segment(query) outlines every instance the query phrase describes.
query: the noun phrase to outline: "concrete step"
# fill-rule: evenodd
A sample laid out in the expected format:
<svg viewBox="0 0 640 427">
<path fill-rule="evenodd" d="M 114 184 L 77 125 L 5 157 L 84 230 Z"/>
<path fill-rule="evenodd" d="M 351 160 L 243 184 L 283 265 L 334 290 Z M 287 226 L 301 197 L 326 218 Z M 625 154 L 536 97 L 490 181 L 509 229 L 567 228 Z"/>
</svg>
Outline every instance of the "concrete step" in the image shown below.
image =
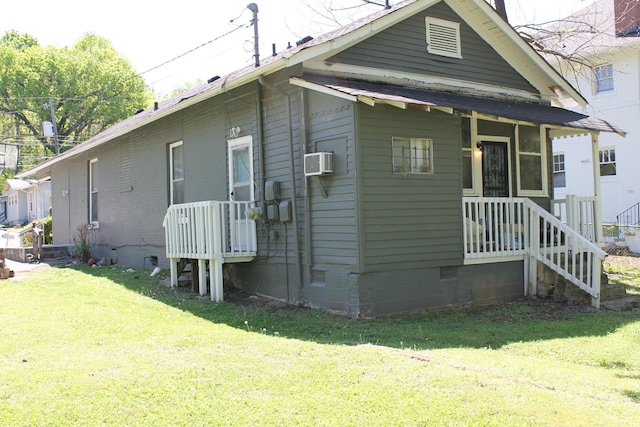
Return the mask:
<svg viewBox="0 0 640 427">
<path fill-rule="evenodd" d="M 626 289 L 625 285 L 621 283 L 615 284 L 605 284 L 601 284 L 600 297 L 601 302 L 604 301 L 614 300 L 623 298 L 627 296 Z"/>
<path fill-rule="evenodd" d="M 621 298 L 604 301 L 601 301 L 600 308 L 602 309 L 616 311 L 620 312 L 623 311 L 630 311 L 634 309 L 640 308 L 640 295 L 628 295 L 622 298 Z"/>
</svg>

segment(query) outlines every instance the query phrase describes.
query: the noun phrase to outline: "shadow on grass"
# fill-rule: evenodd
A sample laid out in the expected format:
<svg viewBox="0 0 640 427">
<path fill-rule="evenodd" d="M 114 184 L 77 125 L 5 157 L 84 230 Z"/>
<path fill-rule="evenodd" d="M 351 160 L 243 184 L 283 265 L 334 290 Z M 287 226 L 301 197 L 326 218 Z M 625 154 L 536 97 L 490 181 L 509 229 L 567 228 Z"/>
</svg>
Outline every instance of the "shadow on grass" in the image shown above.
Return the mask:
<svg viewBox="0 0 640 427">
<path fill-rule="evenodd" d="M 448 348 L 499 348 L 512 343 L 564 338 L 605 336 L 630 323 L 640 321 L 639 310 L 623 313 L 596 311 L 589 307 L 568 306 L 531 299 L 484 307 L 469 307 L 434 313 L 430 312 L 364 320 L 354 320 L 330 314 L 318 309 L 299 308 L 255 297 L 241 291 L 225 289 L 225 303 L 214 303 L 185 289 L 171 289 L 164 285 L 167 277 L 149 277 L 150 270 L 130 273 L 114 268 L 93 269 L 85 267 L 72 267 L 87 274 L 107 278 L 133 291 L 215 323 L 222 324 L 255 333 L 316 342 L 321 344 L 350 345 L 369 343 L 398 348 L 410 348 L 416 350 Z"/>
</svg>

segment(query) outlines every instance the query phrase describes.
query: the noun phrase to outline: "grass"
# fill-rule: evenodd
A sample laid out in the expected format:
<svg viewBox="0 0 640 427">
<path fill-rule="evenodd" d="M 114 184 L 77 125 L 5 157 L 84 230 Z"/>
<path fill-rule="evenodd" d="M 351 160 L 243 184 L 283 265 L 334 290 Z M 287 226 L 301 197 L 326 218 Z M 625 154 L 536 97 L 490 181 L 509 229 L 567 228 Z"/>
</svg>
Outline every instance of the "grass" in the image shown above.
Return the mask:
<svg viewBox="0 0 640 427">
<path fill-rule="evenodd" d="M 604 266 L 605 271 L 608 275 L 610 283 L 624 283 L 628 294 L 640 295 L 640 268 L 635 267 L 632 265 L 626 265 L 622 263 L 609 262 L 605 261 Z M 633 259 L 632 257 L 627 259 Z"/>
<path fill-rule="evenodd" d="M 399 426 L 446 425 L 521 426 L 640 425 L 640 312 L 595 312 L 567 307 L 520 302 L 489 307 L 358 321 L 332 316 L 318 310 L 257 306 L 251 298 L 242 299 L 243 304 L 213 303 L 189 293 L 167 289 L 147 272 L 128 273 L 118 266 L 98 268 L 51 268 L 0 282 L 0 425 L 21 426 L 102 425 L 157 426 L 192 425 Z"/>
</svg>

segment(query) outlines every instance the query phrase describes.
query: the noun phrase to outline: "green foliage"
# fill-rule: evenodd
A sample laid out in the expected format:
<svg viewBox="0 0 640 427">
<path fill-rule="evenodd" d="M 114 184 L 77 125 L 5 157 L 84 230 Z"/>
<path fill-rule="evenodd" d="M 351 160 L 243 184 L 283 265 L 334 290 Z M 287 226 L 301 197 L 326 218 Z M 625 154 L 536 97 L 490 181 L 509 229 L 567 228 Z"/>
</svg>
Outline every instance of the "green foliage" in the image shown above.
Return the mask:
<svg viewBox="0 0 640 427">
<path fill-rule="evenodd" d="M 53 240 L 52 225 L 52 217 L 50 216 L 43 219 L 39 222 L 39 227 L 43 230 L 42 233 L 43 240 L 42 241 L 43 244 L 51 244 Z M 35 241 L 35 237 L 32 232 L 28 232 L 22 235 L 22 245 L 25 247 L 29 247 L 34 246 Z M 23 228 L 32 228 L 32 223 L 30 223 Z"/>
<path fill-rule="evenodd" d="M 9 30 L 0 41 L 0 117 L 0 129 L 3 135 L 30 136 L 33 142 L 21 148 L 21 154 L 25 154 L 22 148 L 35 145 L 45 149 L 47 155 L 55 154 L 55 145 L 52 138 L 43 137 L 42 122 L 51 120 L 51 111 L 49 101 L 53 101 L 57 125 L 58 136 L 62 143 L 74 144 L 85 140 L 129 116 L 149 104 L 149 96 L 143 79 L 136 72 L 129 60 L 120 55 L 106 38 L 90 33 L 84 35 L 74 46 L 60 48 L 40 46 L 34 37 Z M 69 146 L 63 145 L 62 152 Z"/>
<path fill-rule="evenodd" d="M 78 227 L 76 232 L 73 237 L 74 245 L 73 251 L 75 255 L 79 257 L 82 262 L 85 263 L 91 258 L 91 250 L 93 245 L 94 239 L 94 235 L 93 230 L 86 225 Z"/>
<path fill-rule="evenodd" d="M 46 218 L 45 217 L 42 221 L 43 233 L 43 239 L 44 237 L 43 243 L 46 244 L 52 244 L 53 242 L 53 238 L 52 217 L 50 216 Z"/>
</svg>

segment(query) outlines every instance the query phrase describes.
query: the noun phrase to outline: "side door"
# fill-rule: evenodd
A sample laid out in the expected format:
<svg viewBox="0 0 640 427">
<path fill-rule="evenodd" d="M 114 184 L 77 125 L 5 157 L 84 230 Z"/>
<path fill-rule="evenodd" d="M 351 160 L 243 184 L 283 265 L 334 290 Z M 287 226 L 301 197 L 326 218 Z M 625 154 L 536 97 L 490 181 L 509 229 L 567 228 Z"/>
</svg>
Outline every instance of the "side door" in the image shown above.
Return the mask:
<svg viewBox="0 0 640 427">
<path fill-rule="evenodd" d="M 253 145 L 251 136 L 247 136 L 239 138 L 228 140 L 228 171 L 229 193 L 229 201 L 236 202 L 240 201 L 251 202 L 255 201 L 255 192 L 253 168 Z M 234 250 L 246 250 L 248 247 L 252 231 L 255 227 L 254 221 L 246 217 L 244 206 L 238 206 L 232 203 L 229 210 L 230 225 L 230 236 L 231 248 Z"/>
</svg>

